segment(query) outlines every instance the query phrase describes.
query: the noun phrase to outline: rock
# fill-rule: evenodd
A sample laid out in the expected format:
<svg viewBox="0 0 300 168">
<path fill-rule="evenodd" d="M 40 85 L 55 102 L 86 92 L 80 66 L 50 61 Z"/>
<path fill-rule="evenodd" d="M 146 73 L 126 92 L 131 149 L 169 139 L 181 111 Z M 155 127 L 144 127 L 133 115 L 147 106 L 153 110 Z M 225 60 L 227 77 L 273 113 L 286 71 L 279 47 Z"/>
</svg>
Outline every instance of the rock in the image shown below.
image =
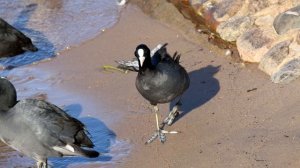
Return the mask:
<svg viewBox="0 0 300 168">
<path fill-rule="evenodd" d="M 225 50 L 225 56 L 231 56 L 233 52 L 229 49 Z"/>
<path fill-rule="evenodd" d="M 288 83 L 292 81 L 298 77 L 300 76 L 300 56 L 296 56 L 298 57 L 289 58 L 291 59 L 285 60 L 285 61 L 279 68 L 279 70 L 275 73 L 271 75 L 271 78 L 272 82 L 277 83 Z"/>
<path fill-rule="evenodd" d="M 275 19 L 273 24 L 274 28 L 278 34 L 283 34 L 292 29 L 300 28 L 300 5 L 298 6 L 297 6 L 288 10 L 285 12 L 278 15 L 277 16 Z"/>
<path fill-rule="evenodd" d="M 271 48 L 268 53 L 265 54 L 260 63 L 259 68 L 271 76 L 271 80 L 275 83 L 287 83 L 295 79 L 295 78 L 299 77 L 300 73 L 300 47 L 299 42 L 300 30 L 292 30 L 287 33 L 278 37 L 276 41 L 276 42 L 273 43 Z"/>
<path fill-rule="evenodd" d="M 238 37 L 242 34 L 247 30 L 252 27 L 253 23 L 253 21 L 251 21 L 250 17 L 246 16 L 239 16 L 237 17 L 233 17 L 231 18 L 227 21 L 222 23 L 218 26 L 216 31 L 219 33 L 221 38 L 227 41 L 233 42 L 231 41 L 236 41 Z"/>
<path fill-rule="evenodd" d="M 243 6 L 244 0 L 222 0 L 214 6 L 213 15 L 215 19 L 219 22 L 223 22 L 228 20 L 229 18 L 234 16 L 240 9 Z"/>
<path fill-rule="evenodd" d="M 278 67 L 289 54 L 289 45 L 290 45 L 292 41 L 291 40 L 288 40 L 281 42 L 272 47 L 267 53 L 263 56 L 259 65 L 259 69 L 260 69 L 270 75 L 272 75 L 274 71 L 276 71 Z"/>
<path fill-rule="evenodd" d="M 263 15 L 265 16 L 258 17 L 255 21 L 255 25 L 259 26 L 260 27 L 267 27 L 265 26 L 269 27 L 272 27 L 273 25 L 274 17 L 270 15 Z"/>
<path fill-rule="evenodd" d="M 236 45 L 237 43 L 237 48 L 240 54 L 241 59 L 247 62 L 260 62 L 260 61 L 264 54 L 268 51 L 270 46 L 269 45 L 273 42 L 274 38 L 270 35 L 262 30 L 258 28 L 254 28 L 249 30 L 240 36 L 237 40 Z"/>
<path fill-rule="evenodd" d="M 252 14 L 260 11 L 270 6 L 271 4 L 271 2 L 267 0 L 251 0 L 253 1 L 248 1 L 250 2 L 248 8 L 250 14 Z"/>
<path fill-rule="evenodd" d="M 259 69 L 270 75 L 273 82 L 278 83 L 282 83 L 291 81 L 300 75 L 300 33 L 295 29 L 300 28 L 300 0 L 184 0 L 180 1 L 176 0 L 156 0 L 150 1 L 142 0 L 132 0 L 129 2 L 134 2 L 140 6 L 145 12 L 158 19 L 170 25 L 183 30 L 182 33 L 202 44 L 207 44 L 200 38 L 196 38 L 200 35 L 197 31 L 201 32 L 217 32 L 222 39 L 231 42 L 236 42 L 237 49 L 242 60 L 246 62 L 255 62 L 259 63 Z M 186 19 L 191 19 L 196 25 L 196 32 L 193 25 Z M 233 52 L 227 49 L 225 55 L 234 55 Z M 171 2 L 178 8 L 175 8 L 172 4 L 167 2 Z"/>
</svg>

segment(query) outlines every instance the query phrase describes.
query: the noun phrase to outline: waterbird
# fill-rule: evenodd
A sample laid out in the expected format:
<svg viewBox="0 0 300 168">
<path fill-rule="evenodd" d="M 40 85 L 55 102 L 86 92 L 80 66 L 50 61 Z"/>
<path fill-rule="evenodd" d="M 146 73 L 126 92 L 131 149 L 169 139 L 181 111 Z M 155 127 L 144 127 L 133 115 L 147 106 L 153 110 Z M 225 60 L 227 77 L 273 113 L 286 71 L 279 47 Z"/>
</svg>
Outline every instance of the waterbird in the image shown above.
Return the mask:
<svg viewBox="0 0 300 168">
<path fill-rule="evenodd" d="M 137 57 L 139 67 L 135 85 L 140 94 L 147 100 L 148 100 L 153 107 L 155 113 L 156 121 L 156 126 L 157 130 L 146 143 L 147 145 L 153 141 L 158 137 L 161 143 L 165 143 L 166 139 L 165 133 L 178 133 L 178 131 L 167 131 L 163 129 L 166 124 L 171 125 L 176 117 L 179 113 L 179 108 L 181 104 L 181 97 L 184 92 L 188 89 L 190 81 L 187 71 L 179 64 L 180 56 L 176 51 L 172 57 L 169 55 L 166 48 L 167 44 L 166 43 L 156 51 L 155 57 L 151 57 L 150 50 L 145 44 L 141 44 L 136 47 L 135 53 L 136 59 Z M 158 118 L 158 114 L 159 109 L 157 105 L 159 104 L 168 103 L 176 99 L 178 101 L 160 125 L 159 123 Z"/>
<path fill-rule="evenodd" d="M 34 45 L 33 44 L 30 38 L 29 38 L 20 31 L 15 28 L 11 25 L 1 18 L 0 19 L 0 57 L 9 57 L 24 53 L 26 51 L 31 51 L 33 52 L 38 51 L 38 48 Z"/>
<path fill-rule="evenodd" d="M 25 99 L 17 101 L 17 96 L 16 89 L 10 81 L 2 77 L 0 80 L 0 138 L 4 143 L 27 156 L 32 158 L 37 161 L 37 168 L 48 168 L 47 158 L 50 157 L 77 156 L 82 156 L 90 158 L 94 158 L 99 156 L 98 152 L 92 149 L 87 149 L 95 147 L 88 135 L 88 133 L 83 123 L 76 119 L 70 116 L 64 111 L 58 107 L 46 101 L 34 99 Z"/>
</svg>

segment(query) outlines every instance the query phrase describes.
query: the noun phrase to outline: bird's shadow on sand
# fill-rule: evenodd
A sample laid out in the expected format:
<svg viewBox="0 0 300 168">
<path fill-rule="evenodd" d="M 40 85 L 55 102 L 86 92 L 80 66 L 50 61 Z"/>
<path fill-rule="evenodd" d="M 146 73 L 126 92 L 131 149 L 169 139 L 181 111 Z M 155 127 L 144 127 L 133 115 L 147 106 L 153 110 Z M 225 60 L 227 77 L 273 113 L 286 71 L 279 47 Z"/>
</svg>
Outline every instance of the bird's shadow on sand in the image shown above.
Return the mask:
<svg viewBox="0 0 300 168">
<path fill-rule="evenodd" d="M 181 98 L 182 105 L 180 109 L 182 112 L 176 119 L 175 117 L 174 123 L 195 109 L 201 106 L 207 102 L 211 99 L 219 92 L 220 88 L 219 81 L 213 76 L 219 71 L 220 67 L 221 66 L 215 66 L 209 65 L 205 67 L 198 70 L 193 71 L 189 73 L 190 81 L 190 85 L 187 91 L 185 92 Z M 170 105 L 170 110 L 172 109 L 176 102 L 177 101 L 173 101 Z"/>
<path fill-rule="evenodd" d="M 95 150 L 101 153 L 101 155 L 97 158 L 72 157 L 56 158 L 51 158 L 49 159 L 50 163 L 51 166 L 55 167 L 64 168 L 72 164 L 73 165 L 82 165 L 82 166 L 92 164 L 103 162 L 108 162 L 112 160 L 112 157 L 104 154 L 110 152 L 110 148 L 112 144 L 115 140 L 116 138 L 116 134 L 106 126 L 103 122 L 98 119 L 91 117 L 79 117 L 82 112 L 82 106 L 79 104 L 72 104 L 70 105 L 65 107 L 64 110 L 66 110 L 68 114 L 75 118 L 79 120 L 84 124 L 86 125 L 86 127 L 95 146 L 94 149 Z"/>
<path fill-rule="evenodd" d="M 28 24 L 32 15 L 39 5 L 35 4 L 31 4 L 29 5 L 28 5 L 20 12 L 12 25 L 31 39 L 34 45 L 38 48 L 38 52 L 26 52 L 22 54 L 17 55 L 17 56 L 2 58 L 0 60 L 0 64 L 8 69 L 8 70 L 16 67 L 34 63 L 35 62 L 51 57 L 55 56 L 55 51 L 56 49 L 52 42 L 50 42 L 46 36 L 41 32 L 30 28 L 28 28 Z"/>
</svg>

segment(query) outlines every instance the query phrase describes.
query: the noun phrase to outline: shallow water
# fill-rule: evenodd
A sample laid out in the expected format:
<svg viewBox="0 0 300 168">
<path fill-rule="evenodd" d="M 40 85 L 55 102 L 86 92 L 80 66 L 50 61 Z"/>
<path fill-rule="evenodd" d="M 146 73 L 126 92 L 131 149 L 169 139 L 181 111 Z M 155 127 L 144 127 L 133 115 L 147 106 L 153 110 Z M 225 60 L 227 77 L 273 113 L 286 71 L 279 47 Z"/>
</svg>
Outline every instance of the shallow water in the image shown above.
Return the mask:
<svg viewBox="0 0 300 168">
<path fill-rule="evenodd" d="M 32 39 L 34 44 L 40 49 L 36 53 L 28 52 L 15 57 L 0 59 L 0 64 L 5 67 L 9 66 L 16 67 L 32 63 L 55 56 L 59 52 L 70 46 L 78 45 L 85 41 L 94 37 L 117 22 L 121 8 L 116 3 L 114 0 L 92 0 L 88 1 L 76 0 L 10 0 L 0 0 L 0 16 Z M 5 70 L 1 72 L 1 76 L 8 76 L 15 86 L 18 94 L 18 99 L 30 98 L 43 98 L 53 103 L 66 110 L 67 113 L 83 122 L 87 127 L 91 135 L 97 151 L 101 152 L 101 156 L 94 159 L 88 159 L 81 157 L 55 158 L 50 158 L 48 163 L 54 167 L 112 167 L 129 153 L 130 149 L 130 144 L 125 140 L 121 140 L 117 138 L 115 133 L 102 121 L 101 114 L 101 103 L 91 101 L 88 97 L 83 98 L 77 93 L 72 93 L 55 87 L 62 79 L 51 73 L 41 71 L 32 67 L 21 67 L 11 70 Z M 8 168 L 13 167 L 31 167 L 36 164 L 33 160 L 0 143 L 0 168 L 4 167 Z M 93 113 L 94 110 L 97 109 L 97 113 Z M 105 123 L 110 123 L 106 119 Z"/>
<path fill-rule="evenodd" d="M 34 53 L 29 52 L 10 58 L 4 58 L 0 59 L 0 64 L 5 67 L 10 66 L 14 67 L 33 63 L 40 60 L 53 57 L 60 51 L 70 46 L 74 46 L 94 37 L 117 22 L 119 16 L 120 6 L 118 6 L 115 0 L 90 0 L 88 1 L 78 0 L 5 0 L 0 0 L 0 16 L 9 23 L 20 30 L 32 39 L 34 44 L 39 48 L 39 51 Z"/>
<path fill-rule="evenodd" d="M 67 113 L 83 122 L 87 128 L 95 145 L 95 149 L 101 153 L 101 157 L 90 159 L 79 157 L 50 158 L 49 163 L 52 167 L 59 168 L 72 167 L 70 168 L 93 167 L 113 167 L 125 157 L 129 154 L 131 147 L 130 143 L 126 140 L 118 139 L 114 131 L 109 128 L 108 124 L 116 122 L 112 117 L 110 120 L 106 118 L 105 122 L 101 119 L 105 109 L 105 105 L 96 100 L 92 100 L 91 97 L 79 95 L 79 93 L 73 93 L 57 88 L 57 84 L 63 82 L 59 75 L 41 71 L 33 66 L 29 67 L 24 67 L 16 68 L 12 70 L 3 72 L 2 75 L 7 77 L 15 85 L 18 95 L 18 99 L 31 98 L 42 98 L 47 100 L 67 111 Z M 10 148 L 0 143 L 0 168 L 4 167 L 8 168 L 13 167 L 31 167 L 35 165 L 35 161 L 27 157 L 23 157 L 21 153 L 17 152 Z"/>
</svg>

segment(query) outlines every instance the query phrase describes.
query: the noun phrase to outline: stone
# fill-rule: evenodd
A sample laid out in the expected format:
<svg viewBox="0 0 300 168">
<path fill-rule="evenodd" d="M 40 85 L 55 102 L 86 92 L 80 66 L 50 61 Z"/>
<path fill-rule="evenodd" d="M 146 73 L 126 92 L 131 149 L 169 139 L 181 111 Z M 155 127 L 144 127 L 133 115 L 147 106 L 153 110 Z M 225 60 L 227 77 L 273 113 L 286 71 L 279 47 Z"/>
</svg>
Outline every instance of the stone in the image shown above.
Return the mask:
<svg viewBox="0 0 300 168">
<path fill-rule="evenodd" d="M 268 51 L 270 46 L 269 46 L 273 41 L 274 40 L 272 36 L 270 36 L 262 30 L 258 28 L 252 28 L 243 34 L 238 38 L 236 43 L 240 56 L 243 61 L 250 62 L 260 62 L 260 61 L 264 54 Z"/>
<path fill-rule="evenodd" d="M 300 31 L 296 29 L 300 29 L 300 0 L 184 0 L 180 1 L 176 0 L 168 0 L 174 4 L 181 2 L 182 6 L 178 7 L 182 15 L 201 25 L 196 29 L 202 32 L 210 32 L 206 30 L 208 29 L 213 32 L 217 32 L 223 40 L 231 42 L 236 42 L 237 49 L 242 60 L 246 62 L 253 62 L 259 63 L 259 69 L 271 76 L 271 80 L 276 83 L 286 83 L 295 79 L 300 73 Z M 156 9 L 149 12 L 153 16 L 164 16 L 165 20 L 180 27 L 185 27 L 187 24 L 178 16 L 169 15 L 177 10 L 171 8 L 169 4 L 162 0 L 155 0 L 156 3 L 149 1 L 144 1 L 143 5 L 145 9 L 149 9 L 149 3 L 153 4 L 151 9 Z M 192 11 L 197 17 L 190 17 L 194 15 L 187 15 L 185 10 L 183 10 L 186 4 L 190 4 Z M 224 55 L 233 54 L 228 49 Z M 185 30 L 191 30 L 194 28 L 186 27 Z M 167 13 L 164 9 L 173 9 Z M 190 35 L 194 33 L 188 31 Z"/>
<path fill-rule="evenodd" d="M 223 0 L 215 4 L 213 12 L 214 19 L 215 19 L 219 22 L 223 22 L 228 20 L 229 18 L 234 16 L 240 9 L 243 6 L 244 0 Z"/>
<path fill-rule="evenodd" d="M 228 20 L 227 21 L 222 23 L 218 26 L 216 31 L 217 31 L 222 39 L 232 42 L 237 40 L 237 38 L 247 30 L 252 27 L 253 23 L 253 21 L 247 16 L 236 16 L 238 17 L 233 17 Z"/>
<path fill-rule="evenodd" d="M 274 17 L 270 15 L 263 15 L 265 16 L 257 17 L 255 21 L 255 25 L 259 26 L 260 27 L 271 27 L 273 25 Z"/>
<path fill-rule="evenodd" d="M 278 71 L 275 73 L 271 75 L 271 78 L 272 82 L 277 83 L 288 83 L 294 80 L 298 77 L 300 76 L 300 56 L 296 56 L 298 57 L 293 57 L 287 60 L 280 66 Z"/>
<path fill-rule="evenodd" d="M 263 57 L 259 66 L 259 68 L 271 76 L 271 78 L 272 82 L 277 83 L 287 83 L 292 81 L 298 77 L 300 76 L 300 47 L 299 42 L 300 30 L 292 30 L 290 31 L 289 31 L 283 35 L 279 36 L 272 46 L 273 46 L 267 54 Z"/>
<path fill-rule="evenodd" d="M 285 12 L 278 15 L 277 16 L 274 21 L 273 24 L 274 28 L 278 34 L 283 34 L 292 29 L 300 28 L 300 5 L 299 5 L 295 7 L 290 9 Z"/>
<path fill-rule="evenodd" d="M 281 42 L 273 46 L 262 58 L 259 65 L 259 69 L 270 75 L 271 75 L 276 71 L 278 67 L 289 54 L 289 45 L 290 45 L 292 41 L 291 40 L 287 40 L 282 42 Z"/>
<path fill-rule="evenodd" d="M 229 49 L 225 50 L 225 56 L 230 56 L 234 53 Z"/>
<path fill-rule="evenodd" d="M 248 6 L 249 13 L 252 14 L 262 10 L 263 9 L 264 9 L 270 6 L 271 3 L 267 0 L 251 0 Z"/>
</svg>

